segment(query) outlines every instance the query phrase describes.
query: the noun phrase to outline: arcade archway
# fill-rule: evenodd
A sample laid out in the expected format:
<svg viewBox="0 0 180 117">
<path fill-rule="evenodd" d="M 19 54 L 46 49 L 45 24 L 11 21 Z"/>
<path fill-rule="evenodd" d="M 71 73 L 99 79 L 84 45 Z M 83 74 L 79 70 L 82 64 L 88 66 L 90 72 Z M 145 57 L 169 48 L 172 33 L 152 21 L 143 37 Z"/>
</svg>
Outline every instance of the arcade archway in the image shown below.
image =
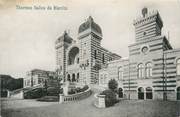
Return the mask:
<svg viewBox="0 0 180 117">
<path fill-rule="evenodd" d="M 146 99 L 153 99 L 153 95 L 152 88 L 151 87 L 147 87 L 146 90 Z"/>
<path fill-rule="evenodd" d="M 76 79 L 78 83 L 79 81 L 79 73 L 77 73 L 77 79 Z"/>
<path fill-rule="evenodd" d="M 67 81 L 71 81 L 70 73 L 69 75 L 68 73 L 67 80 Z"/>
<path fill-rule="evenodd" d="M 79 48 L 78 47 L 75 47 L 71 48 L 71 49 L 68 54 L 68 65 L 79 64 Z"/>
<path fill-rule="evenodd" d="M 72 82 L 75 82 L 76 81 L 75 74 L 72 74 Z"/>
<path fill-rule="evenodd" d="M 178 87 L 177 88 L 177 100 L 180 100 L 180 86 Z"/>
<path fill-rule="evenodd" d="M 124 89 L 120 88 L 118 90 L 118 96 L 119 98 L 123 98 L 123 90 Z"/>
<path fill-rule="evenodd" d="M 141 87 L 139 87 L 138 90 L 138 99 L 142 99 L 143 101 L 144 97 L 144 89 Z"/>
</svg>

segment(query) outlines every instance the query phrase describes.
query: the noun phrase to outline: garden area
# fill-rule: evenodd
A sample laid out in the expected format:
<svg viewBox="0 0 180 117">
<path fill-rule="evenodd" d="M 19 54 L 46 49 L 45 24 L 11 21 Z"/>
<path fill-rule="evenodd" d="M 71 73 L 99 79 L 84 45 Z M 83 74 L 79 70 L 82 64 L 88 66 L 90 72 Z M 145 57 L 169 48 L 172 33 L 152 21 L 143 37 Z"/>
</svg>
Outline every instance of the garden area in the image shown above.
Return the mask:
<svg viewBox="0 0 180 117">
<path fill-rule="evenodd" d="M 63 90 L 57 90 L 51 87 L 47 88 L 47 90 L 43 89 L 34 90 L 34 92 L 26 95 L 30 95 L 31 96 L 36 99 L 31 99 L 17 100 L 8 98 L 4 99 L 2 97 L 1 101 L 2 105 L 1 106 L 2 108 L 1 113 L 3 117 L 179 117 L 180 113 L 180 102 L 176 101 L 169 101 L 147 100 L 118 100 L 117 95 L 117 82 L 114 80 L 110 80 L 108 84 L 108 89 L 103 91 L 99 90 L 98 87 L 93 86 L 91 87 L 92 93 L 89 97 L 82 100 L 72 101 L 71 101 L 67 103 L 61 103 L 57 102 L 59 100 L 57 95 L 54 94 L 64 93 L 63 92 Z M 106 108 L 102 109 L 98 108 L 94 105 L 94 103 L 97 99 L 95 97 L 96 94 L 105 95 L 105 104 Z M 68 94 L 71 95 L 85 91 L 89 88 L 86 84 L 86 86 L 73 88 L 68 91 Z M 32 95 L 33 93 L 37 94 L 41 94 L 42 98 L 38 98 L 38 102 L 36 96 Z M 57 101 L 53 101 L 53 100 L 57 100 Z M 49 99 L 54 99 L 52 100 Z"/>
<path fill-rule="evenodd" d="M 28 91 L 24 93 L 24 99 L 37 99 L 39 101 L 48 101 L 46 102 L 52 101 L 54 102 L 55 100 L 55 102 L 59 100 L 58 96 L 59 96 L 60 93 L 63 93 L 63 90 L 58 87 L 49 87 L 47 88 L 38 88 L 31 90 Z"/>
<path fill-rule="evenodd" d="M 57 87 L 44 87 L 42 88 L 38 88 L 31 90 L 25 92 L 24 95 L 24 99 L 37 99 L 37 101 L 52 102 L 58 102 L 59 100 L 59 94 L 63 94 L 63 88 Z M 88 85 L 84 85 L 83 87 L 75 87 L 71 89 L 68 91 L 68 95 L 71 95 L 86 91 L 89 87 Z"/>
<path fill-rule="evenodd" d="M 59 104 L 58 102 L 43 102 L 32 100 L 2 100 L 1 98 L 2 106 L 2 117 L 177 117 L 179 111 L 180 113 L 180 102 L 170 101 L 156 101 L 151 100 L 147 101 L 141 100 L 125 100 L 121 101 L 118 103 L 114 104 L 114 106 L 108 108 L 102 109 L 96 108 L 93 103 L 95 100 L 94 95 L 91 95 L 90 97 L 80 101 L 67 103 L 63 104 Z M 94 93 L 92 94 L 99 93 L 96 89 L 92 89 Z"/>
<path fill-rule="evenodd" d="M 68 95 L 76 94 L 82 92 L 86 91 L 89 87 L 88 85 L 84 85 L 83 87 L 77 87 L 73 88 L 68 91 Z"/>
<path fill-rule="evenodd" d="M 99 95 L 103 96 L 101 95 L 105 96 L 105 100 L 104 98 L 105 103 L 105 107 L 109 107 L 114 105 L 119 102 L 119 99 L 117 98 L 118 96 L 118 88 L 117 90 L 118 86 L 118 82 L 114 79 L 111 79 L 108 83 L 108 89 L 105 90 L 99 93 Z M 97 105 L 98 107 L 98 104 L 94 104 Z"/>
</svg>

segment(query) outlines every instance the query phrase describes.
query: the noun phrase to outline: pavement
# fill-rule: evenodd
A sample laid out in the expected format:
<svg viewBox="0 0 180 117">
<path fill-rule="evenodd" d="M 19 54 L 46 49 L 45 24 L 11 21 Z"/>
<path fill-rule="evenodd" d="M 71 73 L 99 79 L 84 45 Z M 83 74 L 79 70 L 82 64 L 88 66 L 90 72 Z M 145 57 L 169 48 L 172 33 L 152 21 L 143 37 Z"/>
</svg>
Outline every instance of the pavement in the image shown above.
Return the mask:
<svg viewBox="0 0 180 117">
<path fill-rule="evenodd" d="M 1 104 L 2 110 L 2 117 L 177 117 L 177 116 L 180 112 L 180 102 L 172 101 L 155 101 L 151 100 L 147 101 L 139 100 L 125 100 L 121 101 L 117 104 L 115 106 L 103 109 L 95 108 L 94 103 L 97 99 L 93 96 L 98 93 L 99 93 L 99 90 L 93 88 L 93 92 L 91 96 L 82 100 L 73 102 L 71 102 L 60 104 L 57 102 L 39 102 L 35 100 L 12 100 L 6 99 L 2 100 L 1 98 L 2 106 Z"/>
</svg>

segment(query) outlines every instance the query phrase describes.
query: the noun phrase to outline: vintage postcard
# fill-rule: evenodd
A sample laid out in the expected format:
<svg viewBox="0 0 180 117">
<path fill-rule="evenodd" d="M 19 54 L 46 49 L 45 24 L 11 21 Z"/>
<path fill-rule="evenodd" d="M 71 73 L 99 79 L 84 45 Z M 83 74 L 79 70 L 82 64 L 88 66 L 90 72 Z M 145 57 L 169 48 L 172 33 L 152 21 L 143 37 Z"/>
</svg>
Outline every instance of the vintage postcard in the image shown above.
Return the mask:
<svg viewBox="0 0 180 117">
<path fill-rule="evenodd" d="M 180 0 L 82 0 L 0 0 L 0 89 L 1 93 L 0 104 L 0 117 L 180 117 Z"/>
</svg>

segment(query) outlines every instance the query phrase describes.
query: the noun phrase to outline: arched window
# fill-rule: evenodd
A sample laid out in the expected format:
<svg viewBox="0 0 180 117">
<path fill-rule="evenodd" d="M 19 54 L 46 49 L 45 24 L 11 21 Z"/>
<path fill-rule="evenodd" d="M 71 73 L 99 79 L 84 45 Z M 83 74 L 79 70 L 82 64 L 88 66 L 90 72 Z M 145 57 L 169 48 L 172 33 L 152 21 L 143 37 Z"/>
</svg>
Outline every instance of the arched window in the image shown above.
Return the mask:
<svg viewBox="0 0 180 117">
<path fill-rule="evenodd" d="M 123 78 L 123 69 L 124 68 L 120 67 L 118 69 L 118 80 L 122 80 Z"/>
<path fill-rule="evenodd" d="M 69 75 L 68 73 L 67 80 L 67 81 L 71 81 L 70 73 Z"/>
<path fill-rule="evenodd" d="M 79 73 L 77 73 L 77 82 L 79 82 Z"/>
<path fill-rule="evenodd" d="M 94 59 L 97 59 L 97 50 L 94 50 Z"/>
<path fill-rule="evenodd" d="M 143 78 L 144 76 L 144 69 L 143 71 L 144 67 L 142 63 L 138 65 L 138 78 Z"/>
<path fill-rule="evenodd" d="M 147 78 L 152 77 L 152 64 L 150 62 L 146 64 L 146 69 L 145 70 L 146 76 Z"/>
<path fill-rule="evenodd" d="M 180 59 L 178 59 L 177 62 L 177 69 L 176 67 L 177 71 L 177 75 L 180 75 Z"/>
<path fill-rule="evenodd" d="M 105 63 L 105 56 L 103 52 L 102 57 L 102 62 Z"/>
</svg>

